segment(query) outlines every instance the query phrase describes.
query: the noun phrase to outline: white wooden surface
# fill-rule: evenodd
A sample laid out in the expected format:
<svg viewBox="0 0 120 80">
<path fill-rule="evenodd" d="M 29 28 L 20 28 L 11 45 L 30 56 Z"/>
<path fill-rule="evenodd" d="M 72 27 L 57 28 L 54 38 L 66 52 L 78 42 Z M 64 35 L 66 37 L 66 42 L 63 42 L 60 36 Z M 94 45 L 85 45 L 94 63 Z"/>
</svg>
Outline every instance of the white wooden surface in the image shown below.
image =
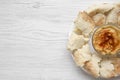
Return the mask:
<svg viewBox="0 0 120 80">
<path fill-rule="evenodd" d="M 4 0 L 0 0 L 0 80 L 96 80 L 82 71 L 82 70 L 76 67 L 69 52 L 66 50 L 66 46 L 69 32 L 73 25 L 73 22 L 78 12 L 85 9 L 89 6 L 96 3 L 109 2 L 115 2 L 115 0 Z"/>
</svg>

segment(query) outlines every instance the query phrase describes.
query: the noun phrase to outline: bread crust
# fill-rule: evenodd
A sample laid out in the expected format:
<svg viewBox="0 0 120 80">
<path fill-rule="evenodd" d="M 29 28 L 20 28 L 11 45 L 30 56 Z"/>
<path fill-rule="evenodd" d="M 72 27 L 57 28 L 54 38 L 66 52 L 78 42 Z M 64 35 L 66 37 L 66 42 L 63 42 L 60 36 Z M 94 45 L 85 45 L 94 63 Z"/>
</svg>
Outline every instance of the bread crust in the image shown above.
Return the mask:
<svg viewBox="0 0 120 80">
<path fill-rule="evenodd" d="M 99 13 L 105 14 L 111 10 L 115 7 L 115 4 L 112 4 L 105 3 L 98 5 L 94 5 L 88 8 L 86 11 L 87 12 L 89 16 L 93 17 L 95 15 Z"/>
</svg>

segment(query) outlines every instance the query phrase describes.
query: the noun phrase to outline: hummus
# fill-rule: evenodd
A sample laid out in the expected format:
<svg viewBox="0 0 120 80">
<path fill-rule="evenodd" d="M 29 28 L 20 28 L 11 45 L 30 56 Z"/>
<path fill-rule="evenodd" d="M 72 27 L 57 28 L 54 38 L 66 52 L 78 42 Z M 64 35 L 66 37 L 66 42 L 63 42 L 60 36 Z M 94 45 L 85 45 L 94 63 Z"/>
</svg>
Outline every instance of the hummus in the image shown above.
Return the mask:
<svg viewBox="0 0 120 80">
<path fill-rule="evenodd" d="M 92 38 L 93 42 L 94 49 L 99 53 L 102 55 L 112 55 L 110 54 L 114 55 L 112 54 L 117 54 L 118 50 L 119 52 L 120 46 L 120 30 L 115 26 L 111 25 L 108 25 L 101 27 L 95 30 L 95 31 Z"/>
</svg>

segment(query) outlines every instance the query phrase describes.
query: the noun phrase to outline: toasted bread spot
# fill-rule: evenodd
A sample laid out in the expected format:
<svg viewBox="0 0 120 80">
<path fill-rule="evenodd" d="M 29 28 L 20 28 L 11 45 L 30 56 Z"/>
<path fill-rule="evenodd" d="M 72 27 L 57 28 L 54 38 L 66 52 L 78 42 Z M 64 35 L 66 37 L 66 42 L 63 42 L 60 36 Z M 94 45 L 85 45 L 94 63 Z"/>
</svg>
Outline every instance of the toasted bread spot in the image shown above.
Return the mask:
<svg viewBox="0 0 120 80">
<path fill-rule="evenodd" d="M 93 20 L 94 20 L 96 26 L 99 26 L 104 25 L 106 20 L 106 16 L 104 14 L 98 13 L 100 14 L 95 14 L 97 15 L 93 16 Z"/>
<path fill-rule="evenodd" d="M 115 70 L 114 70 L 117 75 L 120 75 L 120 58 L 114 58 L 113 57 L 112 62 L 114 65 Z"/>
</svg>

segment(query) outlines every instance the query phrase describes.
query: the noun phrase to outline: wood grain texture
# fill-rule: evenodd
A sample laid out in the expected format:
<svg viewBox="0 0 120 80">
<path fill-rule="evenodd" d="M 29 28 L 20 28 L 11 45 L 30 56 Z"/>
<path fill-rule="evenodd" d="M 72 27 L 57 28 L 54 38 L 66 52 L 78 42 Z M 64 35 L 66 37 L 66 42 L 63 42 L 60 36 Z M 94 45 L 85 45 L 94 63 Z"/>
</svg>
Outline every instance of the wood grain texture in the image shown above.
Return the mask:
<svg viewBox="0 0 120 80">
<path fill-rule="evenodd" d="M 92 4 L 106 2 L 115 2 L 112 0 L 85 0 L 33 0 L 0 0 L 0 80 L 97 80 L 85 73 L 80 69 L 76 67 L 69 52 L 66 50 L 66 46 L 69 32 L 72 28 L 74 19 L 79 11 L 85 9 Z"/>
</svg>

